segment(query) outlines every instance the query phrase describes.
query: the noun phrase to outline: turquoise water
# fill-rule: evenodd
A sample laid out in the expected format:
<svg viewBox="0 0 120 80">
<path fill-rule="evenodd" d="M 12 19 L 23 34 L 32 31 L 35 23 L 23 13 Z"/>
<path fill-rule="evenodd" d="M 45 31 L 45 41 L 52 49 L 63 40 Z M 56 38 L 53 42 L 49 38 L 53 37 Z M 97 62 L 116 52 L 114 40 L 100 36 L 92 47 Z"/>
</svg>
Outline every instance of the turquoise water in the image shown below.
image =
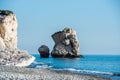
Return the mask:
<svg viewBox="0 0 120 80">
<path fill-rule="evenodd" d="M 39 54 L 34 54 L 32 55 L 36 57 L 36 59 L 34 63 L 33 63 L 32 67 L 37 68 L 39 68 L 44 69 L 42 68 L 57 70 L 61 70 L 77 73 L 89 74 L 94 75 L 109 77 L 113 79 L 114 80 L 120 80 L 120 55 L 84 55 L 85 58 L 76 58 L 72 59 L 62 58 L 51 58 L 53 57 L 47 58 L 41 58 L 40 59 Z"/>
</svg>

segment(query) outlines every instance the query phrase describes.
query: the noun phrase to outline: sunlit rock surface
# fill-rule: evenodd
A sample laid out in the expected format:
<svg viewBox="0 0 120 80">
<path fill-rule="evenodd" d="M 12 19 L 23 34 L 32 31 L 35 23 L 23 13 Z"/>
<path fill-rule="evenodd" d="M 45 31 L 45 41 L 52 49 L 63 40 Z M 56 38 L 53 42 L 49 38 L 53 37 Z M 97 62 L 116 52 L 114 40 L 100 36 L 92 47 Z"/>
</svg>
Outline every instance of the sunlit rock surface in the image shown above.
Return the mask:
<svg viewBox="0 0 120 80">
<path fill-rule="evenodd" d="M 17 29 L 18 23 L 15 15 L 12 11 L 6 10 L 0 10 L 0 65 L 7 65 L 18 66 L 22 66 L 22 67 L 30 65 L 34 60 L 35 58 L 33 56 L 29 55 L 27 51 L 19 50 L 17 47 Z"/>
<path fill-rule="evenodd" d="M 79 53 L 79 48 L 80 48 L 76 33 L 76 31 L 71 28 L 66 28 L 61 31 L 59 31 L 53 34 L 52 37 L 55 43 L 54 47 L 51 53 L 52 57 L 56 57 L 54 58 L 58 57 L 62 57 L 60 58 L 64 57 L 62 58 L 66 57 L 70 58 L 81 57 Z"/>
</svg>

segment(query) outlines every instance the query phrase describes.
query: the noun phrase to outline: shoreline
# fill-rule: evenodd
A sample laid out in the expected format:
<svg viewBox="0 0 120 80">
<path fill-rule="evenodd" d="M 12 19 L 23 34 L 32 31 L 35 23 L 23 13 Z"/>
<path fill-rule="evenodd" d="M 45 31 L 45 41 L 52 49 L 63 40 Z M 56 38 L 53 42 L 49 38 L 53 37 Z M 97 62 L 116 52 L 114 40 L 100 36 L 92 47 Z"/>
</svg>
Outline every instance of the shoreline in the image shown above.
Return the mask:
<svg viewBox="0 0 120 80">
<path fill-rule="evenodd" d="M 17 80 L 15 79 L 20 80 L 112 80 L 109 78 L 102 77 L 96 76 L 83 74 L 69 73 L 71 72 L 59 71 L 51 70 L 43 69 L 27 68 L 23 68 L 11 66 L 0 66 L 0 79 L 4 80 L 8 79 L 6 80 Z"/>
</svg>

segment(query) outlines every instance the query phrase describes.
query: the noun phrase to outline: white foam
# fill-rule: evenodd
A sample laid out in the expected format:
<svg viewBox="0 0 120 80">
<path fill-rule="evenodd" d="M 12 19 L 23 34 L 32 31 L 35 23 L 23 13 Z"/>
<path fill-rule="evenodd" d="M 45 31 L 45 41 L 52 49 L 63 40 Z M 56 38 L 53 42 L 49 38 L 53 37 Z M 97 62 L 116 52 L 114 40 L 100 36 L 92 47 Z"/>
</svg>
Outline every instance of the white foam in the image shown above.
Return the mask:
<svg viewBox="0 0 120 80">
<path fill-rule="evenodd" d="M 109 72 L 105 72 L 99 71 L 87 70 L 83 70 L 72 68 L 53 68 L 53 66 L 49 66 L 49 65 L 41 62 L 36 62 L 35 60 L 33 64 L 37 65 L 36 66 L 35 68 L 44 69 L 50 69 L 55 70 L 59 70 L 63 71 L 61 70 L 66 71 L 78 73 L 92 74 L 100 74 L 103 75 L 101 74 L 108 75 L 113 75 L 115 73 Z"/>
<path fill-rule="evenodd" d="M 34 61 L 33 64 L 37 64 L 36 65 L 40 64 L 44 64 L 46 63 Z"/>
<path fill-rule="evenodd" d="M 85 73 L 90 74 L 88 73 L 96 74 L 100 74 L 113 75 L 113 73 L 111 72 L 104 72 L 98 71 L 86 70 L 80 70 L 73 68 L 64 68 L 62 69 L 53 69 L 56 70 L 61 70 L 73 72 L 81 73 Z"/>
<path fill-rule="evenodd" d="M 48 69 L 53 67 L 52 66 L 44 65 L 39 65 L 34 68 L 44 69 Z"/>
</svg>

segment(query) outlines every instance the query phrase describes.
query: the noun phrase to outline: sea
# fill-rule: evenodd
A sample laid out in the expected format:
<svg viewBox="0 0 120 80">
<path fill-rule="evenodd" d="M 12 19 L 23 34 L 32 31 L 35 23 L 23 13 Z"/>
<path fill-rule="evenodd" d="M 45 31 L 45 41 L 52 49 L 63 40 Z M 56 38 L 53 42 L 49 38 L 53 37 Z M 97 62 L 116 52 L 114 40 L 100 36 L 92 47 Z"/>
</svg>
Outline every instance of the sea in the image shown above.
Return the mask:
<svg viewBox="0 0 120 80">
<path fill-rule="evenodd" d="M 40 55 L 38 54 L 31 54 L 36 58 L 35 61 L 28 67 L 43 69 L 48 69 L 53 70 L 64 71 L 74 73 L 83 74 L 87 74 L 92 75 L 105 77 L 110 78 L 113 80 L 120 80 L 120 55 L 84 55 L 83 54 L 84 58 L 51 58 L 53 57 L 45 58 L 40 58 Z"/>
</svg>

